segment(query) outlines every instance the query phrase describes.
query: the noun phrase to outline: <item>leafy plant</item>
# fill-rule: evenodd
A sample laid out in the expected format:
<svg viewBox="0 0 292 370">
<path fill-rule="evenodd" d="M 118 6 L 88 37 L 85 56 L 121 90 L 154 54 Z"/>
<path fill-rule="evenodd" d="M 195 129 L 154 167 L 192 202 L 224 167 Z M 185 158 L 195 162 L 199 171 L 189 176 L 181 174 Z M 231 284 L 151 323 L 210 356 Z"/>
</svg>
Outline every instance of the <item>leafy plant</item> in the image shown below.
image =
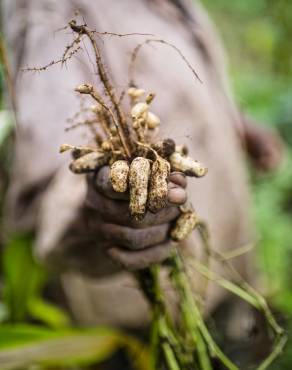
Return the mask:
<svg viewBox="0 0 292 370">
<path fill-rule="evenodd" d="M 33 236 L 26 234 L 20 234 L 11 238 L 4 250 L 3 255 L 3 268 L 4 280 L 3 303 L 6 313 L 5 321 L 12 322 L 22 322 L 29 318 L 33 318 L 42 322 L 51 327 L 60 327 L 67 326 L 69 322 L 68 316 L 59 308 L 49 303 L 42 298 L 42 292 L 47 279 L 47 274 L 44 269 L 35 262 L 32 255 L 32 248 Z"/>
</svg>

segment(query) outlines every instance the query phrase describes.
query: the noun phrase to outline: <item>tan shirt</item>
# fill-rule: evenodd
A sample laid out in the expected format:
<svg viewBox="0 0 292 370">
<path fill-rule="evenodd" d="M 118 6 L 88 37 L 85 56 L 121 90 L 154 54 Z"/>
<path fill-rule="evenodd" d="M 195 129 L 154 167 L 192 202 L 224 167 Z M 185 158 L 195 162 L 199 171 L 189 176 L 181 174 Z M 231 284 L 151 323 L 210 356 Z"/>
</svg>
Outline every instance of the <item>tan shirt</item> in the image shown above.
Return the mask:
<svg viewBox="0 0 292 370">
<path fill-rule="evenodd" d="M 72 175 L 67 168 L 70 157 L 58 155 L 58 147 L 64 142 L 75 144 L 86 143 L 90 138 L 81 130 L 64 132 L 65 120 L 78 110 L 78 102 L 72 90 L 79 83 L 90 82 L 97 83 L 92 64 L 87 55 L 88 46 L 83 46 L 83 52 L 68 62 L 67 67 L 56 66 L 41 73 L 19 73 L 19 66 L 43 65 L 60 57 L 72 36 L 65 31 L 53 33 L 71 19 L 76 8 L 80 9 L 89 26 L 98 30 L 122 33 L 150 33 L 174 44 L 180 49 L 197 71 L 203 83 L 198 82 L 175 51 L 163 45 L 143 46 L 137 63 L 135 77 L 140 87 L 157 94 L 152 110 L 162 119 L 161 136 L 175 138 L 177 143 L 188 145 L 191 156 L 200 160 L 210 169 L 208 175 L 201 180 L 189 180 L 188 195 L 198 213 L 209 225 L 213 247 L 221 251 L 238 247 L 250 241 L 250 233 L 248 209 L 248 189 L 240 145 L 236 131 L 239 120 L 237 112 L 230 98 L 226 81 L 224 61 L 220 43 L 205 13 L 197 2 L 181 0 L 188 16 L 171 1 L 163 0 L 99 0 L 95 1 L 45 0 L 5 0 L 6 35 L 9 43 L 16 79 L 18 126 L 14 165 L 10 190 L 7 201 L 7 225 L 13 229 L 36 229 L 36 256 L 45 261 L 50 261 L 50 255 L 58 251 L 59 258 L 54 267 L 59 267 L 66 292 L 73 310 L 80 321 L 87 323 L 108 323 L 136 326 L 146 322 L 147 307 L 130 274 L 126 272 L 94 279 L 87 277 L 80 254 L 69 257 L 62 253 L 62 238 L 82 207 L 86 188 L 83 176 Z M 140 36 L 122 38 L 106 37 L 99 43 L 106 57 L 106 64 L 113 78 L 114 85 L 120 88 L 127 85 L 130 53 L 137 44 L 144 39 Z M 208 309 L 214 307 L 223 297 L 222 291 L 210 286 Z M 191 257 L 199 253 L 194 238 L 190 238 L 186 253 Z M 237 265 L 240 270 L 246 274 L 245 262 L 242 258 Z M 79 247 L 86 249 L 85 243 Z"/>
</svg>

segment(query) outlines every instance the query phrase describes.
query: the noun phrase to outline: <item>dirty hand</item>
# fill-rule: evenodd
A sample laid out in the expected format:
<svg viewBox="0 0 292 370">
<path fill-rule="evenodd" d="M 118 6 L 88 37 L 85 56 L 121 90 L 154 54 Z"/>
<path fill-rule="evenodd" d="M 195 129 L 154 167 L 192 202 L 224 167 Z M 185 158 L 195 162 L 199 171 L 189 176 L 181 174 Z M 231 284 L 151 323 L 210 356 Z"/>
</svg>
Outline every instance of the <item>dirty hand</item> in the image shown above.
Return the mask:
<svg viewBox="0 0 292 370">
<path fill-rule="evenodd" d="M 161 262 L 167 258 L 174 246 L 169 237 L 169 232 L 170 224 L 180 213 L 178 206 L 184 204 L 187 198 L 185 189 L 187 184 L 185 176 L 181 173 L 175 172 L 170 175 L 168 187 L 168 206 L 154 215 L 148 211 L 142 221 L 136 221 L 131 219 L 128 209 L 129 205 L 129 197 L 128 193 L 116 193 L 113 189 L 109 177 L 109 167 L 105 166 L 99 170 L 97 174 L 88 177 L 88 189 L 86 201 L 86 206 L 90 213 L 90 217 L 87 220 L 87 225 L 91 231 L 95 233 L 99 243 L 98 244 L 112 259 L 126 269 L 133 270 L 147 267 L 151 264 Z"/>
</svg>

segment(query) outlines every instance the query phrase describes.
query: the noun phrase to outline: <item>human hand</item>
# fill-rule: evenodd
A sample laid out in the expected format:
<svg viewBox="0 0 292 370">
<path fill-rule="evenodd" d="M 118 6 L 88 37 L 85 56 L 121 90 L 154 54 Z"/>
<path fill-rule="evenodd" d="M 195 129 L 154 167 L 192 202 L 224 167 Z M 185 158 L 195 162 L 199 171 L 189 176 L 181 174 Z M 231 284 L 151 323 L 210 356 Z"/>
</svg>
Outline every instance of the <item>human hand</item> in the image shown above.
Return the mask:
<svg viewBox="0 0 292 370">
<path fill-rule="evenodd" d="M 116 193 L 113 189 L 109 177 L 109 167 L 105 166 L 99 170 L 97 174 L 88 176 L 88 188 L 86 200 L 86 206 L 90 214 L 87 220 L 87 225 L 91 232 L 95 233 L 98 240 L 98 246 L 104 250 L 110 258 L 126 269 L 133 270 L 144 268 L 151 264 L 161 262 L 169 256 L 175 245 L 169 238 L 170 223 L 181 214 L 178 207 L 186 202 L 187 196 L 185 191 L 187 183 L 186 178 L 183 174 L 176 172 L 170 175 L 168 187 L 168 206 L 155 214 L 148 211 L 142 221 L 137 221 L 132 219 L 128 210 L 129 204 L 129 193 Z"/>
</svg>

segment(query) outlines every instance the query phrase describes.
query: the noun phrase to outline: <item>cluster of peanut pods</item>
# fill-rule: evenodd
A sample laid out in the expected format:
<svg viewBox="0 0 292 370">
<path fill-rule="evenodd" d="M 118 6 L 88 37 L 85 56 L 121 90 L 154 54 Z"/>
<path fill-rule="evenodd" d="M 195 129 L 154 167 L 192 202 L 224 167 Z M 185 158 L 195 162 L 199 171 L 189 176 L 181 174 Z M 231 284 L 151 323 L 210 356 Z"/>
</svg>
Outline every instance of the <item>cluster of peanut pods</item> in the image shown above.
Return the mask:
<svg viewBox="0 0 292 370">
<path fill-rule="evenodd" d="M 92 85 L 86 84 L 79 86 L 74 90 L 82 94 L 88 94 L 95 98 L 96 104 L 89 108 L 96 119 L 90 122 L 95 122 L 100 126 L 103 136 L 96 134 L 96 146 L 73 146 L 65 143 L 60 147 L 60 152 L 72 150 L 73 160 L 70 166 L 71 171 L 78 174 L 98 171 L 102 166 L 110 165 L 110 179 L 114 191 L 122 193 L 129 192 L 129 211 L 132 217 L 137 220 L 142 220 L 147 211 L 155 213 L 167 206 L 168 182 L 170 172 L 177 171 L 193 177 L 203 177 L 208 169 L 195 160 L 188 156 L 188 151 L 186 147 L 176 145 L 172 139 L 154 140 L 157 136 L 160 124 L 160 118 L 150 111 L 150 106 L 155 94 L 148 94 L 142 102 L 145 91 L 141 89 L 132 87 L 127 92 L 131 103 L 130 122 L 127 129 L 131 139 L 132 149 L 130 158 L 124 149 L 123 141 L 119 133 L 119 129 L 110 110 L 102 104 L 98 103 L 97 95 Z M 195 227 L 198 220 L 194 211 L 190 208 L 182 207 L 181 214 L 176 221 L 171 231 L 171 238 L 176 241 L 182 241 L 190 234 Z"/>
</svg>

